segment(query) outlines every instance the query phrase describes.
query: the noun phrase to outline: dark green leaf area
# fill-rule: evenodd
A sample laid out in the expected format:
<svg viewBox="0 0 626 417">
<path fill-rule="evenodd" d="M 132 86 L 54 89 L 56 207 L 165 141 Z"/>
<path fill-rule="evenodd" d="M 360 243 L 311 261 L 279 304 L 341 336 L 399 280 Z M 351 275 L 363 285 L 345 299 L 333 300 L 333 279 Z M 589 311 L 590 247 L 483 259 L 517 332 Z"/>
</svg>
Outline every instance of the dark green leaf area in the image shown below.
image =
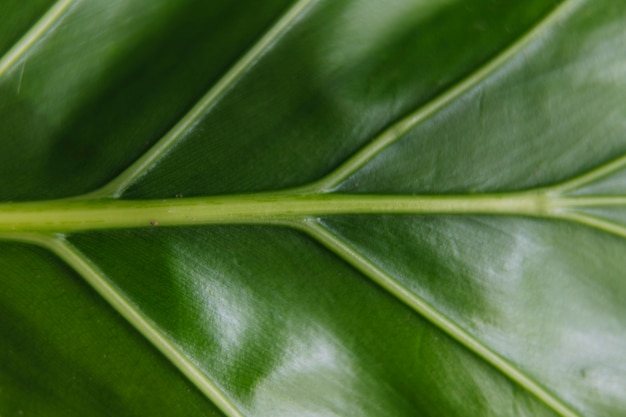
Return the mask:
<svg viewBox="0 0 626 417">
<path fill-rule="evenodd" d="M 29 246 L 4 243 L 0 244 L 0 355 L 0 416 L 11 416 L 81 417 L 88 416 L 198 416 L 215 417 L 223 415 L 189 382 L 122 318 L 65 265 L 46 251 Z"/>
<path fill-rule="evenodd" d="M 215 227 L 111 232 L 72 236 L 71 241 L 98 264 L 108 279 L 113 280 L 123 294 L 146 315 L 227 394 L 231 402 L 246 415 L 265 416 L 323 415 L 328 416 L 405 416 L 426 415 L 467 416 L 469 408 L 474 415 L 505 415 L 513 408 L 526 415 L 550 415 L 534 398 L 321 247 L 298 233 L 286 229 L 255 227 Z"/>
</svg>

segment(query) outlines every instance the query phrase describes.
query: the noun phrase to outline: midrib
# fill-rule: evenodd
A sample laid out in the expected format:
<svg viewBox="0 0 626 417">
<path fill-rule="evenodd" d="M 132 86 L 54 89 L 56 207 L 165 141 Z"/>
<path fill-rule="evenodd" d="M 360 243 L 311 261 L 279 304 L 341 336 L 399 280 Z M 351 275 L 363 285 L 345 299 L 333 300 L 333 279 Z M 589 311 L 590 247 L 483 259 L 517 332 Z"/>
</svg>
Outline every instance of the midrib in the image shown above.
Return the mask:
<svg viewBox="0 0 626 417">
<path fill-rule="evenodd" d="M 578 221 L 576 217 L 571 215 L 575 209 L 583 207 L 625 205 L 625 198 L 621 196 L 595 197 L 567 197 L 540 189 L 521 192 L 494 194 L 443 195 L 384 195 L 331 193 L 303 194 L 287 191 L 241 195 L 145 200 L 91 199 L 70 199 L 0 204 L 0 233 L 32 232 L 55 232 L 64 233 L 108 229 L 218 224 L 268 224 L 283 220 L 291 220 L 332 215 L 415 214 L 474 214 L 507 215 L 555 218 Z"/>
</svg>

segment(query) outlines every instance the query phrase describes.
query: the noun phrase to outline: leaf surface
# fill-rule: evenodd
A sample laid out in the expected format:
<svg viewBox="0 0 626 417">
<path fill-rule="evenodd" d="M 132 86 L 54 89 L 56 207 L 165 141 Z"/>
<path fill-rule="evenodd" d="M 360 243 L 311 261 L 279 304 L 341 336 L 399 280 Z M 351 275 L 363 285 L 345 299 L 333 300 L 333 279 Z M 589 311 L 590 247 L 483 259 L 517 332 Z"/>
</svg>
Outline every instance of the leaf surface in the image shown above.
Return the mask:
<svg viewBox="0 0 626 417">
<path fill-rule="evenodd" d="M 11 1 L 0 2 L 0 266 L 0 414 L 14 415 L 437 416 L 613 416 L 625 414 L 626 289 L 623 274 L 626 245 L 626 182 L 624 5 L 609 1 L 423 1 L 419 0 L 285 1 L 123 1 L 101 2 L 60 0 L 55 3 L 35 2 L 24 8 Z"/>
</svg>

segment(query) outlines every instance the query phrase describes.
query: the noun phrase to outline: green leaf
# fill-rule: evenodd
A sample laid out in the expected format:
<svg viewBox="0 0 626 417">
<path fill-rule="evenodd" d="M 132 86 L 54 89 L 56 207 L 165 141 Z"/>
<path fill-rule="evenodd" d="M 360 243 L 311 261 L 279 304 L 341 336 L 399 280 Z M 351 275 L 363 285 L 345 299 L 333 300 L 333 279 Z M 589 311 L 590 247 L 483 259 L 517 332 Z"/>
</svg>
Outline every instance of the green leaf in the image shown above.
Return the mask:
<svg viewBox="0 0 626 417">
<path fill-rule="evenodd" d="M 626 283 L 624 279 L 626 244 L 626 25 L 626 3 L 609 0 L 341 0 L 200 1 L 196 0 L 0 1 L 0 415 L 71 416 L 98 415 L 145 416 L 617 416 L 626 414 Z"/>
</svg>

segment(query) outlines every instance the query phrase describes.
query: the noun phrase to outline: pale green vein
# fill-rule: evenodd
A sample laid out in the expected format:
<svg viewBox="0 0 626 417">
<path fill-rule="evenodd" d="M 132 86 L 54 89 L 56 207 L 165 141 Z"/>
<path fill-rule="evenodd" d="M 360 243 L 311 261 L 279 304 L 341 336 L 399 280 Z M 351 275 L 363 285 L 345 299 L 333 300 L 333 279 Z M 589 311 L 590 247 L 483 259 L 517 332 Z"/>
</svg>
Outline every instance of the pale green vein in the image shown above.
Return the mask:
<svg viewBox="0 0 626 417">
<path fill-rule="evenodd" d="M 625 155 L 615 160 L 611 161 L 584 174 L 555 186 L 549 188 L 549 192 L 556 194 L 563 194 L 578 190 L 607 176 L 626 167 L 626 155 Z"/>
<path fill-rule="evenodd" d="M 52 240 L 54 240 L 56 235 L 51 233 L 52 234 L 38 233 L 14 233 L 0 232 L 0 241 L 11 241 L 18 242 L 27 243 L 47 248 Z"/>
<path fill-rule="evenodd" d="M 556 210 L 560 208 L 592 207 L 611 207 L 622 206 L 626 209 L 626 196 L 614 195 L 616 196 L 583 196 L 577 197 L 559 196 L 553 197 L 546 193 L 546 199 L 555 201 L 553 209 Z"/>
<path fill-rule="evenodd" d="M 611 234 L 626 238 L 626 227 L 622 225 L 593 216 L 585 213 L 573 212 L 565 212 L 558 216 L 559 218 L 584 225 L 593 228 L 610 233 Z"/>
<path fill-rule="evenodd" d="M 399 300 L 408 306 L 458 342 L 490 364 L 510 379 L 524 388 L 549 407 L 563 417 L 579 417 L 581 416 L 557 397 L 507 360 L 490 349 L 430 304 L 415 294 L 363 256 L 348 243 L 317 222 L 310 220 L 293 226 L 307 233 L 342 259 L 375 282 Z"/>
<path fill-rule="evenodd" d="M 41 39 L 46 32 L 56 23 L 61 19 L 65 12 L 72 4 L 75 0 L 58 0 L 36 23 L 0 60 L 0 77 L 2 77 L 14 64 L 20 60 L 37 41 Z"/>
<path fill-rule="evenodd" d="M 555 195 L 546 189 L 511 193 L 455 195 L 379 195 L 330 193 L 316 194 L 296 194 L 291 191 L 252 194 L 153 200 L 131 200 L 101 199 L 97 200 L 71 199 L 17 203 L 0 203 L 0 232 L 11 233 L 55 232 L 64 233 L 108 229 L 220 224 L 270 224 L 283 220 L 332 215 L 365 214 L 404 214 L 437 215 L 443 214 L 508 215 L 560 219 L 579 223 L 624 237 L 623 226 L 598 220 L 593 221 L 581 214 L 577 214 L 578 209 L 588 207 L 626 207 L 626 196 L 590 196 L 572 197 Z"/>
<path fill-rule="evenodd" d="M 269 29 L 252 48 L 239 59 L 225 74 L 194 106 L 179 122 L 147 152 L 112 181 L 99 189 L 84 195 L 84 198 L 119 197 L 133 182 L 144 174 L 184 136 L 219 99 L 247 70 L 251 68 L 254 64 L 292 25 L 299 17 L 315 0 L 299 0 L 280 18 L 274 26 Z"/>
<path fill-rule="evenodd" d="M 457 84 L 422 107 L 392 125 L 328 175 L 315 183 L 300 188 L 301 192 L 327 192 L 335 188 L 343 181 L 361 168 L 386 148 L 398 140 L 419 124 L 426 120 L 476 86 L 521 52 L 525 48 L 567 17 L 572 11 L 578 7 L 582 0 L 567 0 L 557 7 L 527 33 L 498 55 Z"/>
<path fill-rule="evenodd" d="M 222 391 L 175 346 L 139 309 L 128 300 L 113 286 L 99 269 L 77 249 L 68 242 L 60 235 L 54 235 L 26 234 L 0 234 L 0 238 L 35 244 L 44 247 L 57 255 L 80 275 L 118 312 L 130 323 L 150 342 L 157 348 L 209 399 L 228 417 L 243 417 L 243 415 Z"/>
<path fill-rule="evenodd" d="M 199 197 L 164 200 L 127 200 L 105 199 L 94 200 L 74 199 L 19 203 L 0 203 L 0 232 L 74 232 L 104 229 L 219 224 L 256 223 L 266 223 L 278 220 L 327 215 L 363 214 L 483 214 L 537 216 L 551 216 L 554 204 L 545 200 L 543 195 L 530 192 L 504 194 L 453 196 L 371 195 L 327 194 L 294 194 L 286 192 L 243 195 Z"/>
<path fill-rule="evenodd" d="M 625 226 L 579 212 L 581 208 L 603 207 L 626 208 L 626 196 L 575 196 L 563 195 L 554 191 L 566 188 L 573 191 L 571 184 L 582 186 L 613 172 L 624 164 L 625 158 L 620 158 L 576 179 L 550 187 L 510 193 L 453 195 L 380 195 L 329 193 L 301 194 L 292 190 L 252 194 L 149 200 L 89 199 L 74 198 L 57 200 L 13 203 L 0 203 L 0 233 L 18 233 L 49 232 L 64 233 L 105 229 L 220 224 L 272 224 L 279 221 L 321 216 L 356 214 L 409 214 L 432 215 L 444 214 L 507 215 L 559 219 L 578 223 L 626 238 Z"/>
</svg>

